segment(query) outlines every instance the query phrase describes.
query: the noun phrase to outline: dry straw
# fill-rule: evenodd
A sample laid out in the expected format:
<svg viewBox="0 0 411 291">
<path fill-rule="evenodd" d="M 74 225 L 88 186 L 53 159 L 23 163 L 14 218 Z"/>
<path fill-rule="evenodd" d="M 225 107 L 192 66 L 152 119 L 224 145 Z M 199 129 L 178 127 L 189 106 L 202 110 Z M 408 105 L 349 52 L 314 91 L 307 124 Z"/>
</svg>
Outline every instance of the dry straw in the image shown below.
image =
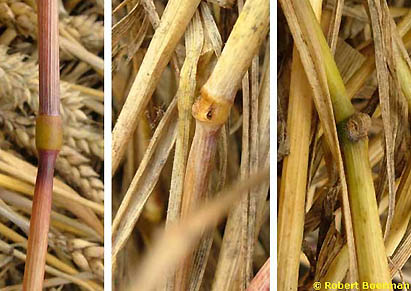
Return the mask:
<svg viewBox="0 0 411 291">
<path fill-rule="evenodd" d="M 332 6 L 323 6 L 322 29 L 316 19 L 308 1 L 280 1 L 304 70 L 300 79 L 294 79 L 299 70 L 295 64 L 296 52 L 293 53 L 293 64 L 280 72 L 280 80 L 290 87 L 280 99 L 289 101 L 287 121 L 280 121 L 287 125 L 288 145 L 280 140 L 281 145 L 290 151 L 281 162 L 282 169 L 279 211 L 279 263 L 278 274 L 283 277 L 277 288 L 295 290 L 301 286 L 311 288 L 314 281 L 321 281 L 323 290 L 326 282 L 353 282 L 386 283 L 389 291 L 393 274 L 403 267 L 409 256 L 407 228 L 410 220 L 408 195 L 409 167 L 409 94 L 410 60 L 406 51 L 409 47 L 408 35 L 409 21 L 408 10 L 400 14 L 401 7 L 388 7 L 386 1 L 368 1 L 368 6 L 361 7 L 350 1 L 331 1 Z M 313 97 L 320 124 L 316 125 L 311 113 L 301 112 L 296 115 L 297 107 L 310 101 L 301 98 L 302 94 L 295 95 L 299 86 L 303 86 L 304 74 L 309 85 L 304 93 Z M 301 183 L 294 183 L 296 177 L 289 176 L 293 169 L 302 170 Z M 298 223 L 288 221 L 289 213 L 299 218 Z M 288 63 L 289 53 L 280 56 Z M 304 127 L 306 135 L 295 136 L 295 132 L 303 132 Z M 301 127 L 311 120 L 314 126 Z M 397 260 L 400 267 L 394 268 L 393 259 Z M 337 36 L 346 38 L 336 43 Z M 292 251 L 285 251 L 290 246 L 294 247 Z M 310 271 L 300 275 L 308 267 Z M 376 78 L 372 74 L 376 68 Z M 290 75 L 290 83 L 285 83 Z M 305 155 L 297 156 L 305 150 Z M 308 166 L 298 167 L 301 163 Z M 304 122 L 299 121 L 305 115 Z M 328 42 L 323 34 L 328 35 Z M 304 143 L 299 143 L 303 136 Z"/>
<path fill-rule="evenodd" d="M 115 36 L 113 85 L 115 104 L 114 114 L 119 113 L 113 133 L 114 153 L 113 199 L 116 212 L 113 223 L 113 271 L 116 290 L 138 289 L 151 290 L 222 290 L 219 286 L 227 286 L 226 290 L 245 290 L 268 258 L 268 180 L 264 180 L 256 187 L 247 187 L 229 208 L 223 201 L 231 195 L 224 191 L 226 185 L 236 185 L 236 181 L 248 181 L 269 167 L 269 52 L 267 35 L 269 19 L 269 1 L 239 1 L 237 6 L 224 0 L 217 3 L 189 1 L 179 5 L 170 0 L 165 8 L 161 1 L 119 2 L 113 11 Z M 206 215 L 202 209 L 214 199 L 225 209 L 221 220 L 225 222 L 225 214 L 229 214 L 226 227 L 216 227 L 218 213 L 213 212 Z M 166 230 L 164 240 L 155 234 L 157 228 Z M 135 54 L 130 56 L 134 44 L 140 46 Z M 239 243 L 234 246 L 229 243 L 234 240 Z M 152 27 L 146 27 L 147 18 Z M 140 29 L 133 29 L 138 22 Z"/>
<path fill-rule="evenodd" d="M 269 19 L 269 2 L 264 1 L 248 1 L 241 12 L 219 59 L 211 75 L 201 90 L 201 96 L 193 106 L 193 115 L 196 120 L 196 128 L 188 158 L 181 208 L 181 214 L 182 220 L 192 211 L 196 209 L 197 205 L 207 197 L 209 175 L 211 168 L 211 163 L 216 150 L 218 132 L 227 119 L 241 79 L 248 68 L 261 43 L 266 36 Z M 183 267 L 176 272 L 176 288 L 186 289 L 189 283 L 192 264 L 192 258 L 188 257 L 185 261 Z"/>
<path fill-rule="evenodd" d="M 198 0 L 181 2 L 176 0 L 173 0 L 168 2 L 159 26 L 155 33 L 139 70 L 131 88 L 123 108 L 114 127 L 112 141 L 112 172 L 114 173 L 117 169 L 125 151 L 125 146 L 130 139 L 137 125 L 138 120 L 151 97 L 159 80 L 160 76 L 168 62 L 178 42 L 185 30 L 199 3 Z"/>
</svg>

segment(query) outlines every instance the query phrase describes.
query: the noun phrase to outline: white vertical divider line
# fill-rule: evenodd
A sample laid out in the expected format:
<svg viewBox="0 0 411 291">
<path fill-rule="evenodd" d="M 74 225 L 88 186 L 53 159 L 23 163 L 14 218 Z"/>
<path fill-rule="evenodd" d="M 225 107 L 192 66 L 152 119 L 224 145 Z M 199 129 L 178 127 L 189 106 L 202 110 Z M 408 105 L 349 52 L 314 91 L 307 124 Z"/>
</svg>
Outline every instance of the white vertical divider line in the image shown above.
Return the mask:
<svg viewBox="0 0 411 291">
<path fill-rule="evenodd" d="M 111 147 L 112 139 L 111 131 L 112 127 L 112 77 L 111 73 L 112 69 L 112 54 L 112 37 L 111 33 L 112 21 L 112 0 L 105 0 L 104 3 L 104 186 L 105 184 L 104 193 L 104 291 L 112 291 L 112 267 L 111 252 L 112 248 L 111 237 L 111 227 L 112 223 L 111 219 L 112 215 L 112 179 L 111 175 L 112 159 Z"/>
<path fill-rule="evenodd" d="M 275 0 L 270 0 L 270 187 L 271 191 L 270 204 L 270 289 L 275 290 L 277 289 L 277 215 L 277 195 L 278 197 L 277 188 L 277 84 L 276 79 L 277 81 L 277 8 L 278 2 Z"/>
</svg>

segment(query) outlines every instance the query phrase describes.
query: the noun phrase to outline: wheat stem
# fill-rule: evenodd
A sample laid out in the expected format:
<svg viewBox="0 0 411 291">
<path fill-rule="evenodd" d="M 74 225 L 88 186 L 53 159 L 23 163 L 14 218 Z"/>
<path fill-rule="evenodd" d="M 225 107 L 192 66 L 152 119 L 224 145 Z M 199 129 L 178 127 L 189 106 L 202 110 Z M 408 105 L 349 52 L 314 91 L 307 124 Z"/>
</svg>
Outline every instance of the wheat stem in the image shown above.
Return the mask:
<svg viewBox="0 0 411 291">
<path fill-rule="evenodd" d="M 404 173 L 397 191 L 398 199 L 391 227 L 391 230 L 388 235 L 385 242 L 386 252 L 388 256 L 392 255 L 406 233 L 407 227 L 411 217 L 411 164 L 411 159 L 408 160 L 408 165 Z M 320 279 L 322 283 L 329 282 L 338 282 L 343 280 L 348 270 L 348 249 L 345 245 L 339 252 L 332 262 L 324 277 Z"/>
<path fill-rule="evenodd" d="M 278 265 L 277 269 L 279 290 L 297 290 L 300 256 L 300 252 L 303 236 L 307 176 L 313 104 L 312 97 L 310 96 L 311 90 L 302 64 L 297 50 L 294 47 L 292 68 L 291 75 L 287 127 L 290 144 L 290 154 L 284 158 L 280 192 L 278 223 Z M 311 5 L 315 11 L 317 18 L 320 19 L 322 5 L 322 1 L 311 1 Z"/>
<path fill-rule="evenodd" d="M 343 155 L 348 187 L 356 250 L 358 261 L 359 278 L 361 282 L 376 283 L 387 283 L 391 281 L 383 240 L 373 180 L 368 158 L 368 129 L 370 125 L 370 119 L 367 115 L 356 113 L 348 97 L 343 83 L 318 22 L 315 18 L 314 14 L 307 1 L 303 1 L 310 20 L 310 24 L 314 26 L 323 57 L 324 65 L 337 125 L 339 138 Z"/>
<path fill-rule="evenodd" d="M 184 185 L 181 215 L 183 219 L 197 207 L 199 203 L 207 197 L 210 168 L 215 154 L 217 137 L 220 129 L 227 120 L 237 91 L 244 75 L 251 63 L 252 59 L 256 54 L 261 43 L 266 36 L 269 20 L 269 0 L 248 0 L 245 5 L 237 20 L 221 55 L 211 75 L 201 90 L 201 96 L 195 103 L 193 107 L 193 115 L 196 120 L 196 129 L 188 159 Z M 177 278 L 176 285 L 177 290 L 188 290 L 193 253 L 191 253 L 184 261 L 176 273 Z"/>
<path fill-rule="evenodd" d="M 39 54 L 39 96 L 40 100 L 39 105 L 39 116 L 36 123 L 36 146 L 38 150 L 39 158 L 39 163 L 33 202 L 33 208 L 30 223 L 30 232 L 28 241 L 27 256 L 25 267 L 23 286 L 23 290 L 40 290 L 43 284 L 45 263 L 48 243 L 47 239 L 50 221 L 51 204 L 53 187 L 53 178 L 56 159 L 62 144 L 62 127 L 59 109 L 60 104 L 59 95 L 59 68 L 58 23 L 58 1 L 52 0 L 47 1 L 39 1 L 38 6 Z"/>
</svg>

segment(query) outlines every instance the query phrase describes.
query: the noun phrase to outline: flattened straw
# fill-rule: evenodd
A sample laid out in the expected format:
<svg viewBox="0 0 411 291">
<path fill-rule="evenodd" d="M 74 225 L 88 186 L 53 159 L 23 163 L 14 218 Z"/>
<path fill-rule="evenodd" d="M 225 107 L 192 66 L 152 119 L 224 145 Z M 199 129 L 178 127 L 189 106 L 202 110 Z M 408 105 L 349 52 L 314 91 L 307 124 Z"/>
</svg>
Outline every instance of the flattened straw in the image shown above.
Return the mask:
<svg viewBox="0 0 411 291">
<path fill-rule="evenodd" d="M 338 35 L 340 28 L 343 11 L 344 5 L 344 0 L 337 0 L 337 2 L 333 9 L 332 16 L 332 21 L 330 21 L 330 29 L 328 30 L 328 34 L 327 39 L 331 50 L 333 55 L 334 55 L 336 50 L 338 39 Z"/>
<path fill-rule="evenodd" d="M 394 119 L 391 112 L 391 104 L 398 94 L 393 94 L 393 77 L 389 72 L 394 61 L 394 57 L 393 53 L 394 47 L 393 38 L 390 34 L 394 31 L 395 27 L 389 14 L 388 5 L 381 2 L 383 1 L 368 1 L 368 10 L 370 15 L 374 40 L 375 57 L 376 71 L 378 83 L 379 103 L 382 110 L 382 118 L 384 131 L 385 157 L 386 166 L 383 173 L 388 176 L 389 202 L 389 206 L 386 225 L 385 229 L 384 238 L 388 235 L 394 213 L 395 201 L 395 183 L 394 154 L 396 138 L 395 131 L 396 131 Z"/>
<path fill-rule="evenodd" d="M 183 189 L 184 175 L 185 174 L 190 136 L 190 129 L 192 126 L 192 121 L 191 108 L 194 101 L 194 97 L 196 86 L 196 81 L 197 65 L 203 45 L 203 30 L 199 13 L 197 11 L 188 27 L 185 36 L 186 50 L 186 58 L 182 67 L 180 76 L 179 87 L 176 95 L 178 107 L 178 132 L 176 142 L 176 147 L 173 164 L 173 168 L 171 180 L 169 204 L 169 210 L 167 216 L 167 224 L 172 221 L 176 220 L 180 211 L 181 197 Z"/>
<path fill-rule="evenodd" d="M 185 34 L 186 54 L 186 58 L 182 67 L 180 77 L 178 90 L 176 96 L 178 104 L 178 116 L 176 146 L 173 163 L 173 169 L 172 173 L 168 208 L 167 215 L 166 226 L 178 219 L 180 212 L 185 172 L 190 142 L 190 130 L 193 126 L 191 111 L 192 106 L 194 101 L 194 97 L 196 89 L 196 83 L 197 67 L 204 41 L 204 33 L 199 12 L 197 11 L 189 25 Z M 174 278 L 171 276 L 167 283 L 167 290 L 174 290 Z"/>
<path fill-rule="evenodd" d="M 174 147 L 175 139 L 177 134 L 176 99 L 173 100 L 166 113 L 160 122 L 152 138 L 142 161 L 129 187 L 113 221 L 112 228 L 112 264 L 114 268 L 115 266 L 118 252 L 124 247 L 136 223 L 142 212 L 144 205 L 152 192 L 159 178 L 162 169 L 172 148 Z"/>
</svg>

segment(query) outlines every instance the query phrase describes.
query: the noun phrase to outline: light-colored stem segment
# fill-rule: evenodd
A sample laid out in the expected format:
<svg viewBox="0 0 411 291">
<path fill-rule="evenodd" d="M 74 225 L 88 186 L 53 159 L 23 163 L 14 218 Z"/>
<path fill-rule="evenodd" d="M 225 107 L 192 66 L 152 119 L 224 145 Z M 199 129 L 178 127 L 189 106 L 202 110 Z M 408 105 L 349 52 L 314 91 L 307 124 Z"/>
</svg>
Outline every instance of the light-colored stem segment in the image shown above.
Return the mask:
<svg viewBox="0 0 411 291">
<path fill-rule="evenodd" d="M 391 256 L 401 241 L 405 233 L 411 217 L 411 159 L 409 159 L 407 167 L 404 173 L 397 191 L 398 199 L 396 206 L 395 212 L 391 227 L 391 230 L 385 241 L 386 255 Z M 348 247 L 345 245 L 334 259 L 325 275 L 321 280 L 323 287 L 325 282 L 338 282 L 343 280 L 348 270 Z"/>
<path fill-rule="evenodd" d="M 403 93 L 406 98 L 408 105 L 409 110 L 411 110 L 411 70 L 406 61 L 400 56 L 399 55 L 396 59 L 397 65 L 397 74 Z"/>
<path fill-rule="evenodd" d="M 196 88 L 196 79 L 198 62 L 200 57 L 204 42 L 204 36 L 203 29 L 199 12 L 197 11 L 187 29 L 185 34 L 186 56 L 184 63 L 181 70 L 178 90 L 176 96 L 178 103 L 178 117 L 177 134 L 171 181 L 166 223 L 166 227 L 179 218 L 181 209 L 181 205 L 186 168 L 187 158 L 189 153 L 190 141 L 190 133 L 193 126 L 193 119 L 191 110 L 194 100 Z M 167 282 L 165 291 L 173 291 L 176 277 L 171 275 Z"/>
<path fill-rule="evenodd" d="M 217 104 L 218 101 L 231 103 L 234 101 L 235 95 L 241 83 L 243 77 L 267 32 L 269 20 L 269 1 L 265 0 L 251 0 L 246 2 L 242 11 L 239 16 L 220 57 L 214 69 L 212 74 L 202 89 L 202 93 L 212 97 Z"/>
<path fill-rule="evenodd" d="M 287 129 L 290 145 L 290 154 L 284 158 L 281 180 L 281 186 L 279 200 L 278 233 L 277 286 L 278 290 L 297 290 L 301 246 L 303 237 L 305 210 L 304 212 L 306 191 L 308 162 L 310 141 L 312 112 L 313 108 L 312 91 L 309 84 L 302 64 L 298 52 L 294 49 L 291 75 L 289 101 L 288 112 Z M 322 1 L 311 1 L 312 6 L 315 11 L 317 18 L 321 18 Z"/>
<path fill-rule="evenodd" d="M 295 71 L 296 64 L 300 61 L 294 61 L 293 66 L 293 72 L 291 79 L 288 120 L 287 125 L 289 129 L 290 154 L 284 160 L 281 181 L 278 222 L 278 266 L 277 264 L 278 286 L 278 290 L 297 290 L 301 246 L 303 235 L 303 230 L 305 211 L 304 212 L 305 203 L 308 162 L 310 139 L 312 108 L 312 97 L 306 94 L 311 92 L 308 84 L 301 84 L 305 79 L 305 73 L 302 74 Z M 300 85 L 293 83 L 295 77 L 297 81 Z M 298 52 L 294 52 L 294 56 L 298 56 Z"/>
<path fill-rule="evenodd" d="M 189 151 L 190 139 L 190 131 L 193 127 L 191 110 L 194 100 L 196 85 L 196 81 L 197 67 L 203 45 L 203 40 L 204 36 L 199 13 L 196 13 L 187 29 L 185 36 L 186 50 L 186 58 L 182 67 L 180 77 L 178 90 L 176 96 L 178 103 L 178 132 L 177 136 L 170 189 L 169 206 L 167 217 L 166 225 L 177 219 L 180 212 L 181 202 L 181 198 L 183 190 L 184 178 L 186 167 L 186 163 Z"/>
<path fill-rule="evenodd" d="M 161 20 L 160 24 L 155 33 L 139 70 L 128 95 L 126 101 L 115 125 L 112 136 L 112 173 L 115 173 L 119 165 L 127 144 L 134 132 L 141 114 L 148 103 L 160 78 L 161 74 L 168 63 L 177 44 L 186 29 L 201 0 L 171 0 L 168 3 Z"/>
<path fill-rule="evenodd" d="M 112 264 L 114 269 L 118 252 L 124 247 L 138 220 L 143 210 L 144 205 L 155 187 L 164 164 L 170 152 L 174 145 L 176 134 L 176 126 L 177 122 L 176 113 L 176 101 L 174 98 L 164 116 L 161 120 L 156 129 L 138 169 L 132 180 L 132 181 L 118 210 L 112 224 Z"/>
<path fill-rule="evenodd" d="M 356 249 L 358 260 L 358 269 L 359 277 L 361 282 L 376 283 L 390 283 L 391 279 L 388 266 L 382 234 L 381 225 L 379 220 L 377 203 L 373 184 L 373 180 L 368 158 L 368 140 L 364 138 L 357 142 L 353 143 L 346 140 L 342 140 L 342 149 L 344 153 L 344 159 L 346 171 L 350 202 L 354 228 L 354 233 Z"/>
</svg>

